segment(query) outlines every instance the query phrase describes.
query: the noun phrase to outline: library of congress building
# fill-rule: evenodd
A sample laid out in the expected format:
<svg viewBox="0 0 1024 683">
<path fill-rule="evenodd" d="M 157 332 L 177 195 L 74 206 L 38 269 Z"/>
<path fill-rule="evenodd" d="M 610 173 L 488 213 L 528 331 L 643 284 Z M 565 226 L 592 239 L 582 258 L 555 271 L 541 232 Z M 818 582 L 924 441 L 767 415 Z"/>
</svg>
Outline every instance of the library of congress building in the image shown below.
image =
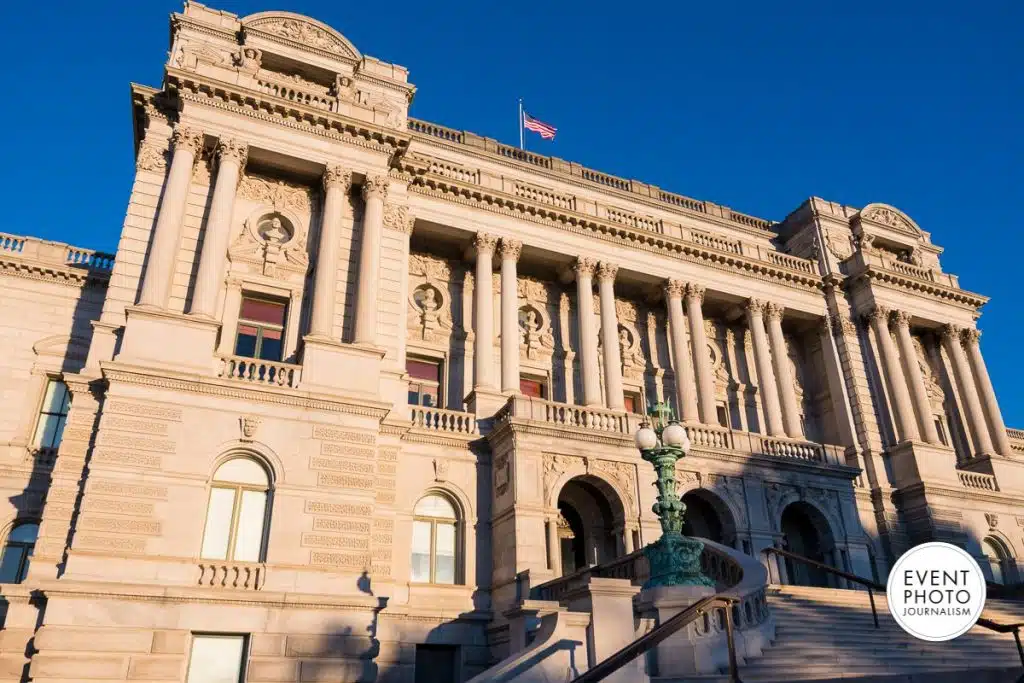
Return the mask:
<svg viewBox="0 0 1024 683">
<path fill-rule="evenodd" d="M 653 626 L 658 611 L 641 598 L 642 548 L 661 536 L 653 471 L 633 441 L 651 406 L 666 403 L 685 428 L 692 446 L 675 468 L 688 534 L 707 539 L 701 562 L 719 587 L 734 590 L 741 661 L 754 666 L 776 640 L 772 603 L 781 584 L 837 590 L 850 587 L 826 572 L 763 551 L 776 547 L 878 582 L 908 547 L 935 539 L 957 544 L 976 558 L 993 583 L 1015 583 L 1024 549 L 1024 433 L 1006 428 L 985 362 L 976 322 L 987 297 L 961 288 L 926 229 L 896 207 L 877 202 L 857 209 L 812 196 L 777 222 L 407 116 L 415 90 L 406 68 L 364 55 L 335 28 L 287 11 L 238 16 L 190 2 L 170 20 L 171 46 L 160 86 L 131 85 L 135 172 L 116 255 L 22 235 L 0 234 L 0 278 L 5 296 L 0 423 L 0 583 L 0 681 L 424 681 L 513 680 L 530 666 L 518 654 L 555 637 L 574 645 L 557 681 L 572 679 Z M 690 645 L 715 637 L 719 626 L 705 622 L 687 632 Z M 648 676 L 639 664 L 623 681 Z"/>
</svg>

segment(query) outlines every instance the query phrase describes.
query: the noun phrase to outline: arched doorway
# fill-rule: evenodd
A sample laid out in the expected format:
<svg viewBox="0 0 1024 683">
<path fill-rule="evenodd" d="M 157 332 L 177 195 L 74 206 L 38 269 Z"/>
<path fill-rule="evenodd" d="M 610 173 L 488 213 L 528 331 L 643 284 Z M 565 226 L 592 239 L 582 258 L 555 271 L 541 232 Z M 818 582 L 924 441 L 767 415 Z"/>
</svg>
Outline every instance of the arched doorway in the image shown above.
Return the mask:
<svg viewBox="0 0 1024 683">
<path fill-rule="evenodd" d="M 1009 584 L 1015 581 L 1014 563 L 1010 552 L 1001 539 L 991 536 L 985 538 L 982 543 L 982 551 L 988 562 L 991 569 L 993 583 L 1000 584 Z"/>
<path fill-rule="evenodd" d="M 731 546 L 735 542 L 736 530 L 732 515 L 727 506 L 717 495 L 704 489 L 696 489 L 683 494 L 682 501 L 685 505 L 684 516 L 684 524 L 682 532 L 685 536 L 691 536 L 706 539 Z"/>
<path fill-rule="evenodd" d="M 606 482 L 589 475 L 571 478 L 562 488 L 558 497 L 558 508 L 560 515 L 558 523 L 558 535 L 561 575 L 567 575 L 586 567 L 610 561 L 619 556 L 623 548 L 622 534 L 624 511 L 616 493 Z"/>
<path fill-rule="evenodd" d="M 783 537 L 783 549 L 824 564 L 834 565 L 834 542 L 828 521 L 818 509 L 805 502 L 794 502 L 786 507 L 781 516 L 780 527 Z M 788 582 L 792 584 L 825 587 L 836 586 L 835 581 L 829 573 L 821 569 L 786 558 L 784 563 Z"/>
</svg>

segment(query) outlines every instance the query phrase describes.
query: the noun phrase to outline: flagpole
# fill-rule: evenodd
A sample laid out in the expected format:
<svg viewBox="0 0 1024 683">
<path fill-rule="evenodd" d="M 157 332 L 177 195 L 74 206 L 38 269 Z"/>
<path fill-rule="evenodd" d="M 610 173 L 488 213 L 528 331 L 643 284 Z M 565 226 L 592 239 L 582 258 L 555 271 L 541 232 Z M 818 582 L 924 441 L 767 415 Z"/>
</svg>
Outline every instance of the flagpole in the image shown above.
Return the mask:
<svg viewBox="0 0 1024 683">
<path fill-rule="evenodd" d="M 523 117 L 523 113 L 522 98 L 519 98 L 519 110 L 518 119 L 519 127 L 520 147 L 521 151 L 525 149 L 524 144 Z"/>
</svg>

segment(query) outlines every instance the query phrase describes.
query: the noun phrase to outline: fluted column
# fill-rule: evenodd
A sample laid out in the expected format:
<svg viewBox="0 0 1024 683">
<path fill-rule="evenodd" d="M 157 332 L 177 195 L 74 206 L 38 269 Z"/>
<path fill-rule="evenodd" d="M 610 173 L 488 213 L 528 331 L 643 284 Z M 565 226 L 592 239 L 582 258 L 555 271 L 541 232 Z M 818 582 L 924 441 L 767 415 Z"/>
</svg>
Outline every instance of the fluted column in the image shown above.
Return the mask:
<svg viewBox="0 0 1024 683">
<path fill-rule="evenodd" d="M 686 288 L 686 283 L 676 279 L 669 279 L 665 286 L 665 293 L 667 304 L 674 365 L 674 370 L 678 407 L 683 422 L 694 423 L 699 422 L 699 417 L 694 378 L 686 335 L 682 301 Z"/>
<path fill-rule="evenodd" d="M 322 178 L 325 191 L 315 270 L 310 327 L 310 335 L 329 339 L 332 335 L 334 322 L 336 299 L 338 259 L 341 221 L 345 203 L 351 182 L 351 173 L 338 165 L 328 165 Z"/>
<path fill-rule="evenodd" d="M 362 187 L 362 194 L 365 204 L 363 219 L 363 229 L 359 263 L 359 274 L 353 339 L 355 343 L 376 346 L 377 338 L 377 317 L 380 262 L 380 248 L 383 226 L 384 202 L 387 196 L 389 181 L 387 176 L 375 176 L 367 178 Z"/>
<path fill-rule="evenodd" d="M 702 310 L 705 291 L 705 287 L 689 283 L 685 295 L 687 318 L 689 326 L 693 362 L 696 378 L 700 419 L 705 424 L 714 425 L 718 424 L 717 412 L 715 402 L 715 387 Z"/>
<path fill-rule="evenodd" d="M 522 242 L 502 237 L 500 248 L 501 265 L 501 388 L 503 392 L 519 392 L 520 386 L 519 344 L 520 339 L 519 328 L 519 307 L 517 277 L 517 261 L 521 254 Z"/>
<path fill-rule="evenodd" d="M 785 430 L 781 415 L 777 385 L 773 370 L 769 344 L 766 334 L 763 316 L 765 306 L 763 302 L 751 298 L 745 305 L 749 329 L 751 333 L 754 356 L 758 379 L 758 391 L 760 395 L 768 434 L 772 436 L 785 436 Z"/>
<path fill-rule="evenodd" d="M 476 255 L 474 288 L 475 324 L 474 366 L 475 370 L 474 388 L 479 389 L 496 389 L 493 377 L 493 336 L 494 332 L 493 315 L 493 285 L 492 281 L 493 255 L 498 239 L 490 234 L 480 232 L 475 235 L 474 246 Z"/>
<path fill-rule="evenodd" d="M 583 396 L 584 404 L 588 406 L 596 406 L 601 404 L 597 343 L 597 336 L 594 319 L 592 278 L 597 264 L 595 260 L 587 257 L 578 257 L 575 264 L 577 288 L 577 307 L 579 338 L 580 369 L 582 374 Z"/>
<path fill-rule="evenodd" d="M 893 311 L 891 315 L 891 322 L 894 327 L 905 376 L 909 385 L 910 392 L 918 422 L 918 426 L 923 439 L 930 444 L 941 445 L 932 415 L 931 408 L 916 351 L 914 347 L 909 327 L 910 315 L 903 311 Z"/>
<path fill-rule="evenodd" d="M 618 334 L 618 326 L 614 292 L 614 281 L 618 269 L 617 265 L 601 262 L 597 271 L 601 312 L 602 345 L 604 361 L 606 404 L 609 409 L 624 410 L 622 363 Z"/>
<path fill-rule="evenodd" d="M 786 343 L 781 324 L 784 307 L 774 303 L 767 303 L 765 309 L 765 316 L 774 370 L 780 398 L 783 423 L 787 435 L 792 438 L 803 438 L 803 433 L 795 388 L 796 378 L 792 376 L 788 361 L 788 353 Z"/>
<path fill-rule="evenodd" d="M 900 367 L 899 360 L 888 329 L 889 310 L 881 306 L 877 306 L 866 316 L 875 334 L 879 348 L 883 372 L 887 379 L 890 390 L 890 395 L 899 441 L 920 440 L 920 435 L 912 407 L 907 385 Z"/>
<path fill-rule="evenodd" d="M 960 398 L 965 412 L 964 418 L 971 434 L 976 455 L 988 455 L 994 452 L 993 444 L 975 382 L 961 343 L 962 330 L 954 325 L 945 325 L 942 330 L 942 342 L 951 363 Z"/>
<path fill-rule="evenodd" d="M 179 124 L 172 135 L 173 156 L 163 191 L 139 301 L 140 305 L 162 308 L 166 308 L 178 252 L 182 222 L 187 204 L 188 192 L 194 164 L 203 146 L 203 133 Z"/>
<path fill-rule="evenodd" d="M 979 343 L 981 332 L 976 329 L 970 328 L 963 330 L 962 337 L 972 371 L 974 380 L 988 424 L 995 450 L 1001 455 L 1008 456 L 1013 454 L 1006 428 L 991 380 L 981 352 Z"/>
<path fill-rule="evenodd" d="M 190 313 L 211 318 L 215 315 L 217 298 L 222 282 L 230 233 L 231 221 L 239 178 L 247 160 L 248 145 L 231 139 L 221 139 L 215 152 L 218 160 L 217 173 L 208 217 L 206 223 L 203 244 Z"/>
</svg>

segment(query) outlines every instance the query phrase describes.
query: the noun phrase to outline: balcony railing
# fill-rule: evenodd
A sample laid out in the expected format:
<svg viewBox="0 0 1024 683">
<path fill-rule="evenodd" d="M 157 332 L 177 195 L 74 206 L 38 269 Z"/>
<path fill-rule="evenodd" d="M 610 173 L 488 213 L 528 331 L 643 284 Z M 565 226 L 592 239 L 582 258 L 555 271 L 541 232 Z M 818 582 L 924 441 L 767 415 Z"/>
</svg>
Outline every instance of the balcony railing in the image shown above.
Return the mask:
<svg viewBox="0 0 1024 683">
<path fill-rule="evenodd" d="M 1013 450 L 1019 452 L 1024 453 L 1024 430 L 1008 428 L 1007 433 L 1010 441 L 1010 445 Z"/>
<path fill-rule="evenodd" d="M 199 573 L 198 586 L 242 590 L 261 590 L 266 577 L 266 566 L 261 563 L 246 563 L 205 560 L 201 560 L 198 564 Z"/>
<path fill-rule="evenodd" d="M 536 421 L 562 427 L 583 429 L 592 431 L 631 437 L 639 427 L 642 416 L 600 408 L 572 405 L 523 396 L 512 396 L 496 417 L 500 419 L 506 417 Z"/>
<path fill-rule="evenodd" d="M 302 366 L 294 364 L 261 360 L 252 358 L 236 356 L 227 356 L 220 358 L 220 366 L 218 377 L 240 381 L 258 385 L 293 388 L 298 388 L 301 380 Z"/>
<path fill-rule="evenodd" d="M 413 428 L 422 429 L 453 435 L 472 436 L 479 434 L 476 416 L 469 413 L 430 407 L 412 406 L 412 413 L 411 424 Z"/>
<path fill-rule="evenodd" d="M 963 486 L 966 488 L 991 491 L 999 491 L 998 486 L 994 475 L 963 470 L 958 470 L 958 476 Z"/>
</svg>

